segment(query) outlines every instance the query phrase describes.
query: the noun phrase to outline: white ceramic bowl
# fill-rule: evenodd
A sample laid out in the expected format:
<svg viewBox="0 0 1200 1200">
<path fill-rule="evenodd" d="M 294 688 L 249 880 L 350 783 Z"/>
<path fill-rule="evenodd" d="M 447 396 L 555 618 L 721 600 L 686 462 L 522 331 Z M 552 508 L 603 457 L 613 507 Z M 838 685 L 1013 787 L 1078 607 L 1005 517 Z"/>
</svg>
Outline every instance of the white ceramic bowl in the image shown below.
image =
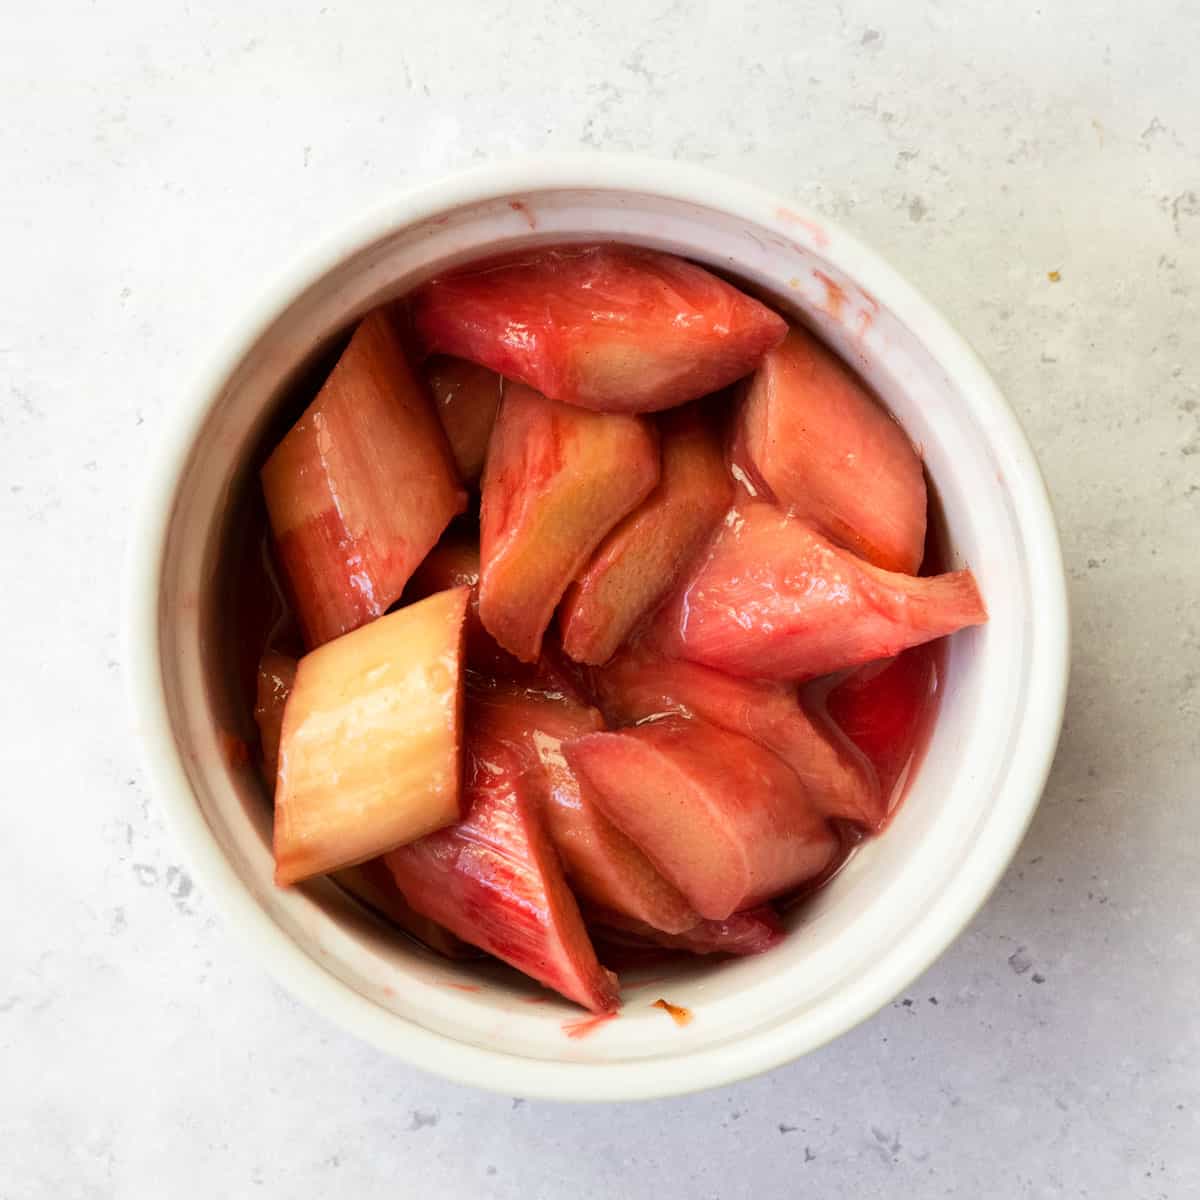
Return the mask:
<svg viewBox="0 0 1200 1200">
<path fill-rule="evenodd" d="M 428 1071 L 511 1094 L 578 1100 L 633 1099 L 688 1092 L 759 1073 L 814 1049 L 875 1012 L 928 967 L 975 913 L 1006 867 L 1035 808 L 1058 738 L 1069 667 L 1064 576 L 1052 512 L 1033 456 L 1010 410 L 974 354 L 939 314 L 874 253 L 820 216 L 801 213 L 763 191 L 691 167 L 621 158 L 569 157 L 484 169 L 401 195 L 305 259 L 239 325 L 196 390 L 176 401 L 165 453 L 149 490 L 128 569 L 127 642 L 131 692 L 151 780 L 202 882 L 287 989 L 352 1032 Z M 223 703 L 213 589 L 214 567 L 229 503 L 277 399 L 304 360 L 358 315 L 447 267 L 514 247 L 576 239 L 612 239 L 658 247 L 734 272 L 810 323 L 864 374 L 919 444 L 946 516 L 954 563 L 973 568 L 990 609 L 990 623 L 951 639 L 940 715 L 904 804 L 885 835 L 864 845 L 836 879 L 796 916 L 784 945 L 759 958 L 676 969 L 668 979 L 627 986 L 622 1016 L 577 1037 L 580 1012 L 499 971 L 485 972 L 435 959 L 383 930 L 325 881 L 286 891 L 272 886 L 268 807 L 252 769 L 229 765 L 217 732 Z M 694 1022 L 681 1029 L 651 1003 L 661 995 L 694 1011 Z"/>
</svg>

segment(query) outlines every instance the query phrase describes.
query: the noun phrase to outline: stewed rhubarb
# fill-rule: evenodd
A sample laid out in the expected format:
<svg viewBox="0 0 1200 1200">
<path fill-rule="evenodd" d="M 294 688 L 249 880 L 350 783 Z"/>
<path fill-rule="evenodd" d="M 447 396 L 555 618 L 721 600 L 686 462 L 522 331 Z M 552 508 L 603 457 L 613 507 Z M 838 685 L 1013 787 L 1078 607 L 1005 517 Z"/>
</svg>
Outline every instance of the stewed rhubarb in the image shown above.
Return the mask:
<svg viewBox="0 0 1200 1200">
<path fill-rule="evenodd" d="M 285 573 L 307 643 L 311 649 L 382 615 L 400 594 L 411 573 L 466 501 L 447 443 L 424 384 L 414 375 L 390 316 L 381 310 L 364 317 L 316 399 L 271 455 L 260 472 L 277 555 Z"/>
<path fill-rule="evenodd" d="M 663 878 L 637 846 L 611 823 L 568 763 L 562 751 L 562 741 L 605 728 L 601 714 L 571 695 L 493 683 L 472 691 L 474 728 L 509 746 L 523 758 L 540 797 L 547 828 L 572 885 L 580 898 L 662 931 L 677 933 L 693 927 L 700 919 L 676 887 Z"/>
<path fill-rule="evenodd" d="M 669 408 L 712 393 L 745 376 L 786 333 L 786 323 L 772 310 L 697 265 L 657 251 L 605 244 L 529 251 L 437 278 L 419 290 L 413 301 L 415 328 L 429 351 L 472 360 L 561 401 L 600 411 L 647 412 Z"/>
<path fill-rule="evenodd" d="M 826 720 L 806 709 L 793 685 L 770 680 L 740 678 L 687 660 L 666 658 L 635 649 L 623 652 L 592 676 L 599 706 L 614 724 L 629 724 L 671 712 L 699 717 L 747 737 L 776 754 L 795 772 L 824 816 L 842 818 L 871 829 L 886 816 L 886 797 L 860 752 Z"/>
<path fill-rule="evenodd" d="M 828 693 L 825 702 L 829 716 L 837 726 L 873 765 L 883 796 L 890 796 L 913 758 L 923 722 L 936 702 L 939 674 L 937 647 L 931 643 L 905 651 L 894 659 L 871 663 L 851 673 Z"/>
<path fill-rule="evenodd" d="M 647 614 L 657 607 L 729 507 L 733 492 L 718 436 L 706 414 L 691 406 L 663 414 L 659 421 L 661 437 L 661 475 L 655 490 L 608 535 L 576 582 L 569 588 L 559 611 L 563 648 L 574 660 L 594 665 L 606 662 Z"/>
<path fill-rule="evenodd" d="M 850 367 L 812 335 L 702 267 L 653 250 L 609 245 L 539 247 L 447 273 L 360 322 L 316 397 L 278 444 L 263 446 L 262 498 L 237 509 L 224 575 L 243 711 L 229 710 L 231 745 L 257 724 L 264 781 L 274 804 L 275 880 L 284 887 L 323 873 L 403 935 L 457 961 L 490 954 L 606 1020 L 620 1004 L 613 966 L 671 956 L 729 957 L 769 951 L 810 895 L 830 882 L 861 839 L 882 835 L 914 772 L 939 699 L 940 639 L 987 619 L 972 572 L 931 573 L 947 549 L 927 534 L 928 506 L 920 451 Z"/>
<path fill-rule="evenodd" d="M 674 883 L 701 916 L 719 921 L 820 874 L 837 850 L 837 840 L 797 777 L 778 757 L 748 739 L 701 720 L 674 715 L 619 731 L 586 734 L 563 744 L 567 762 L 589 784 L 602 811 L 636 844 L 667 879 Z"/>
<path fill-rule="evenodd" d="M 770 679 L 803 680 L 898 654 L 902 650 L 986 621 L 986 610 L 971 572 L 963 570 L 926 578 L 880 570 L 833 543 L 805 521 L 763 501 L 748 501 L 732 511 L 705 559 L 661 618 L 658 631 L 664 651 L 735 675 Z"/>
<path fill-rule="evenodd" d="M 451 958 L 478 958 L 477 952 L 441 926 L 417 912 L 406 902 L 381 858 L 374 858 L 360 864 L 332 872 L 331 877 L 341 888 L 374 912 L 400 928 L 434 951 Z M 262 763 L 264 779 L 273 795 L 275 787 L 279 744 L 285 706 L 295 680 L 297 664 L 296 659 L 269 649 L 261 659 L 258 680 L 258 702 L 255 710 L 262 746 Z"/>
<path fill-rule="evenodd" d="M 443 592 L 400 610 L 311 651 L 299 661 L 283 717 L 275 798 L 274 846 L 277 884 L 287 884 L 364 861 L 460 819 L 464 623 L 470 590 L 464 587 Z"/>
<path fill-rule="evenodd" d="M 544 633 L 565 590 L 612 527 L 643 500 L 659 480 L 659 455 L 656 431 L 643 417 L 591 412 L 552 400 L 522 384 L 507 387 L 488 451 L 482 485 L 480 550 L 481 554 L 480 618 L 498 643 L 523 662 L 536 660 Z"/>
<path fill-rule="evenodd" d="M 795 326 L 782 343 L 770 350 L 747 383 L 737 416 L 734 454 L 782 507 L 813 522 L 834 540 L 875 565 L 888 570 L 915 574 L 921 563 L 925 543 L 927 496 L 921 461 L 908 436 L 841 360 L 808 332 Z"/>
<path fill-rule="evenodd" d="M 388 854 L 385 860 L 409 905 L 466 941 L 499 958 L 593 1012 L 613 1012 L 619 1003 L 616 977 L 600 965 L 546 829 L 536 786 L 531 783 L 520 755 L 504 743 L 478 731 L 470 735 L 466 772 L 467 815 L 460 823 Z"/>
</svg>

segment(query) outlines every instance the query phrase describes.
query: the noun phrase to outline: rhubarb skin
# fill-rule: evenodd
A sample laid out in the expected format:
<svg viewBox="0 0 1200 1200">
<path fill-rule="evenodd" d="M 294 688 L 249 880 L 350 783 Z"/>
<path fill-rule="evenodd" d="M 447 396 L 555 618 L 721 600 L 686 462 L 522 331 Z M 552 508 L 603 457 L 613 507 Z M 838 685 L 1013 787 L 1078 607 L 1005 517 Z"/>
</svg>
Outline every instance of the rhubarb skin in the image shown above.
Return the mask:
<svg viewBox="0 0 1200 1200">
<path fill-rule="evenodd" d="M 411 907 L 399 890 L 383 858 L 376 858 L 331 874 L 332 880 L 362 904 L 384 918 L 429 949 L 447 958 L 464 961 L 482 958 L 480 952 Z"/>
<path fill-rule="evenodd" d="M 383 614 L 401 593 L 409 577 L 454 515 L 465 509 L 467 497 L 459 481 L 449 447 L 424 383 L 414 375 L 389 316 L 378 310 L 363 319 L 315 400 L 266 461 L 260 473 L 277 556 L 287 580 L 307 646 L 312 649 Z"/>
<path fill-rule="evenodd" d="M 297 667 L 297 659 L 268 649 L 263 655 L 258 666 L 256 700 L 254 714 L 260 737 L 263 773 L 273 793 L 277 773 L 279 750 L 285 707 L 294 685 Z"/>
<path fill-rule="evenodd" d="M 661 876 L 642 852 L 605 817 L 566 761 L 561 748 L 564 740 L 605 728 L 601 713 L 575 698 L 496 683 L 486 688 L 472 687 L 470 708 L 473 731 L 505 744 L 522 757 L 539 792 L 548 833 L 562 861 L 573 891 L 582 899 L 663 931 L 682 932 L 701 920 L 677 889 Z"/>
<path fill-rule="evenodd" d="M 721 921 L 701 920 L 685 931 L 673 933 L 661 930 L 618 913 L 588 907 L 586 914 L 590 928 L 594 928 L 597 941 L 635 948 L 650 945 L 683 951 L 696 955 L 718 955 L 749 956 L 767 951 L 783 940 L 784 932 L 778 916 L 770 906 L 762 905 L 752 909 L 736 913 Z"/>
<path fill-rule="evenodd" d="M 463 720 L 463 636 L 469 589 L 458 587 L 392 613 L 305 655 L 299 662 L 292 691 L 284 711 L 275 801 L 274 846 L 277 884 L 284 885 L 358 863 L 459 820 L 461 813 L 461 736 Z"/>
<path fill-rule="evenodd" d="M 986 621 L 988 613 L 969 569 L 926 578 L 881 570 L 832 543 L 809 524 L 759 500 L 732 509 L 703 562 L 680 593 L 656 617 L 652 642 L 666 654 L 699 662 L 734 675 L 770 679 L 803 680 L 898 654 L 902 650 Z"/>
<path fill-rule="evenodd" d="M 685 568 L 701 549 L 732 502 L 733 490 L 719 439 L 705 413 L 695 406 L 688 406 L 660 416 L 661 474 L 656 489 L 607 536 L 577 581 L 568 590 L 558 613 L 563 649 L 574 660 L 589 664 L 604 664 L 627 639 L 638 623 L 666 597 Z"/>
<path fill-rule="evenodd" d="M 521 661 L 534 662 L 559 600 L 608 532 L 652 491 L 659 479 L 659 452 L 655 428 L 641 417 L 588 412 L 547 398 L 522 384 L 507 386 L 490 444 L 482 483 L 480 617 L 496 641 Z"/>
<path fill-rule="evenodd" d="M 926 530 L 927 498 L 922 463 L 906 433 L 835 354 L 804 329 L 792 328 L 784 341 L 769 351 L 752 377 L 744 385 L 735 428 L 733 458 L 764 484 L 780 506 L 818 526 L 828 537 L 874 565 L 889 571 L 916 574 L 922 561 Z"/>
<path fill-rule="evenodd" d="M 747 374 L 786 333 L 786 322 L 773 311 L 702 268 L 674 256 L 646 249 L 608 244 L 541 249 L 484 264 L 429 282 L 416 294 L 413 304 L 415 330 L 429 352 L 455 355 L 483 365 L 565 403 L 608 412 L 647 412 L 669 408 L 717 391 Z"/>
<path fill-rule="evenodd" d="M 914 754 L 923 724 L 936 702 L 939 672 L 935 647 L 927 644 L 907 651 L 893 659 L 867 665 L 852 673 L 829 692 L 825 701 L 830 718 L 870 761 L 878 778 L 885 806 Z"/>
<path fill-rule="evenodd" d="M 604 814 L 644 852 L 657 869 L 682 892 L 695 910 L 705 919 L 722 920 L 818 875 L 832 859 L 838 846 L 835 836 L 791 770 L 778 757 L 748 739 L 698 719 L 670 716 L 625 730 L 587 734 L 563 744 L 569 766 L 587 783 Z"/>
<path fill-rule="evenodd" d="M 618 1007 L 617 978 L 601 966 L 544 824 L 538 795 L 520 755 L 503 743 L 472 732 L 465 781 L 469 812 L 459 824 L 387 854 L 385 861 L 402 893 L 415 909 L 469 943 L 505 961 L 531 978 L 596 1013 L 610 1013 Z"/>
<path fill-rule="evenodd" d="M 480 478 L 503 389 L 503 379 L 494 371 L 463 359 L 436 356 L 425 364 L 424 373 L 433 398 L 435 409 L 445 432 L 459 475 L 464 482 L 473 482 Z"/>
<path fill-rule="evenodd" d="M 824 817 L 845 819 L 867 828 L 876 828 L 887 813 L 872 771 L 845 737 L 801 703 L 794 685 L 773 681 L 738 678 L 694 662 L 665 658 L 630 647 L 603 668 L 592 672 L 591 683 L 602 711 L 609 721 L 622 726 L 671 712 L 697 716 L 754 741 L 774 753 L 793 770 Z"/>
</svg>

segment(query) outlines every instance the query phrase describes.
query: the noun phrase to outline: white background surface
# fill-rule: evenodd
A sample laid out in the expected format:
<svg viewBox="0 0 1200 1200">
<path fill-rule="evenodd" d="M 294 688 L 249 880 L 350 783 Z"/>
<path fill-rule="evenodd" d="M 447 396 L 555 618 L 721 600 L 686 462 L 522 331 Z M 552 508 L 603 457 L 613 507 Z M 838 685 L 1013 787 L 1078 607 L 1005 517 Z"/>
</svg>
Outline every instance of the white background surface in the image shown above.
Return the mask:
<svg viewBox="0 0 1200 1200">
<path fill-rule="evenodd" d="M 1200 1193 L 1200 281 L 1200 13 L 1189 0 L 918 3 L 486 2 L 144 0 L 11 5 L 0 33 L 0 542 L 0 1198 L 129 1196 L 578 1197 L 1194 1197 Z M 256 292 L 300 247 L 400 187 L 454 167 L 524 152 L 584 146 L 708 162 L 831 214 L 884 252 L 975 342 L 1026 423 L 1058 504 L 1071 582 L 1076 650 L 1067 728 L 1045 801 L 1008 877 L 970 930 L 908 995 L 838 1043 L 786 1069 L 723 1092 L 641 1106 L 573 1109 L 473 1093 L 417 1074 L 344 1036 L 282 995 L 224 927 L 144 791 L 123 698 L 117 626 L 120 564 L 132 501 L 161 423 L 191 373 Z"/>
</svg>

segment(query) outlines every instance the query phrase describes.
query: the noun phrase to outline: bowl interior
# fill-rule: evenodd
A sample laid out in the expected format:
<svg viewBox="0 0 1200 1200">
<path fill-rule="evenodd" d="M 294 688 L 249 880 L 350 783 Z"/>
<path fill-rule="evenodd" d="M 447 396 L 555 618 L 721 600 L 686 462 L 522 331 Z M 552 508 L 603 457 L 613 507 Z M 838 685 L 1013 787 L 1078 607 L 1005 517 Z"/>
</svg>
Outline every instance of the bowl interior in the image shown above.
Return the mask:
<svg viewBox="0 0 1200 1200">
<path fill-rule="evenodd" d="M 1005 431 L 993 429 L 991 403 L 935 359 L 928 337 L 889 274 L 879 275 L 853 243 L 784 209 L 749 217 L 664 195 L 600 188 L 549 188 L 469 202 L 406 224 L 346 253 L 270 317 L 220 382 L 182 470 L 167 527 L 158 600 L 158 652 L 170 729 L 203 819 L 239 882 L 274 928 L 371 1013 L 372 1036 L 402 1051 L 415 1030 L 514 1058 L 573 1064 L 659 1064 L 710 1052 L 726 1055 L 726 1075 L 755 1067 L 750 1049 L 740 1069 L 729 1069 L 735 1047 L 764 1046 L 786 1026 L 787 1054 L 814 1046 L 884 1001 L 907 978 L 879 967 L 907 956 L 913 974 L 957 930 L 922 930 L 966 873 L 1001 869 L 983 846 L 998 837 L 1009 853 L 1034 801 L 1004 791 L 1031 683 L 1035 635 L 1032 576 L 1014 476 L 1030 471 Z M 755 959 L 629 973 L 621 1018 L 589 1029 L 579 1011 L 503 971 L 454 966 L 393 935 L 326 881 L 282 891 L 273 886 L 268 807 L 253 767 L 229 762 L 220 732 L 235 723 L 215 583 L 222 539 L 251 456 L 281 399 L 307 363 L 356 316 L 449 266 L 526 244 L 609 237 L 668 250 L 734 273 L 784 311 L 802 318 L 861 371 L 920 446 L 943 511 L 952 565 L 973 568 L 991 612 L 989 625 L 954 636 L 946 655 L 940 712 L 907 798 L 885 835 L 864 845 L 832 883 L 790 918 L 791 934 L 778 949 Z M 693 1023 L 681 1029 L 651 1003 L 660 996 L 694 1011 Z"/>
</svg>

